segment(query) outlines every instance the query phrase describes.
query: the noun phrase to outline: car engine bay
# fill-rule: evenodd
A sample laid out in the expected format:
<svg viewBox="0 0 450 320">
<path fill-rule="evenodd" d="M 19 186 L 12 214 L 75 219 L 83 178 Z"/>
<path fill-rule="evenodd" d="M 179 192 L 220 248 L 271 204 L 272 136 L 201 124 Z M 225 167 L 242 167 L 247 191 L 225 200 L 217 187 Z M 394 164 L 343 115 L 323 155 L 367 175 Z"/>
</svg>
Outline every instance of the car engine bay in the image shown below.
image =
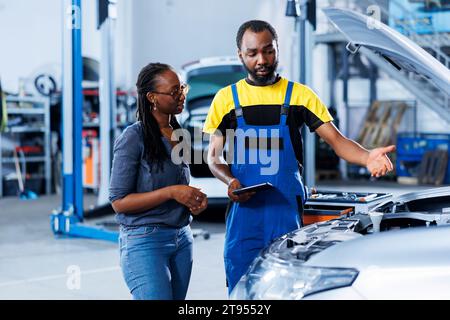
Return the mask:
<svg viewBox="0 0 450 320">
<path fill-rule="evenodd" d="M 368 213 L 358 213 L 350 216 L 343 216 L 339 218 L 312 224 L 287 234 L 276 240 L 263 252 L 263 256 L 268 255 L 286 261 L 306 262 L 312 256 L 338 243 L 373 234 L 374 230 L 371 218 Z M 380 232 L 389 232 L 401 229 L 420 227 L 431 227 L 450 224 L 450 187 L 407 194 L 380 204 L 372 210 L 383 214 L 380 226 Z"/>
</svg>

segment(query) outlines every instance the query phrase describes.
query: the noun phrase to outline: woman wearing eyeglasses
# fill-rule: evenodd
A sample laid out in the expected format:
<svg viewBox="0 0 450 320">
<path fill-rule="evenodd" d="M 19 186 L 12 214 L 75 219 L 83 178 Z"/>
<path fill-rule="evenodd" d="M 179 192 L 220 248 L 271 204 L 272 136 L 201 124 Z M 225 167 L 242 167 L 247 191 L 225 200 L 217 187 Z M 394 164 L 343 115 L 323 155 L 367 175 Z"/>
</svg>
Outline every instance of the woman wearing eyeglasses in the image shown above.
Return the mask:
<svg viewBox="0 0 450 320">
<path fill-rule="evenodd" d="M 110 200 L 116 213 L 116 218 L 120 225 L 120 262 L 125 281 L 134 299 L 185 299 L 192 268 L 192 249 L 193 237 L 189 225 L 192 219 L 191 214 L 197 215 L 207 207 L 207 196 L 196 188 L 189 186 L 189 168 L 185 163 L 177 164 L 171 160 L 171 150 L 178 143 L 172 141 L 171 137 L 174 130 L 180 127 L 174 115 L 182 111 L 187 89 L 186 85 L 181 85 L 177 74 L 169 65 L 158 63 L 150 63 L 141 70 L 137 82 L 138 103 L 137 122 L 125 129 L 115 142 L 110 187 Z"/>
</svg>

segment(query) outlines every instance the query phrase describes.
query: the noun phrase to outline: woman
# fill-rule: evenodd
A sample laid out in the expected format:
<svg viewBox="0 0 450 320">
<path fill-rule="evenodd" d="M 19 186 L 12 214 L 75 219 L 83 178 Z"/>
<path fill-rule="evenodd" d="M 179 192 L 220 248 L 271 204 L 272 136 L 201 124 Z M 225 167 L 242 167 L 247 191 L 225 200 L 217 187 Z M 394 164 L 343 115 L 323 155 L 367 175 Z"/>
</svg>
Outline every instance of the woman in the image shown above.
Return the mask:
<svg viewBox="0 0 450 320">
<path fill-rule="evenodd" d="M 171 141 L 172 131 L 180 127 L 174 115 L 182 112 L 186 91 L 186 85 L 181 85 L 178 76 L 169 65 L 158 63 L 151 63 L 141 70 L 137 82 L 138 101 L 137 122 L 125 129 L 115 142 L 110 187 L 110 199 L 120 226 L 120 262 L 125 280 L 134 299 L 185 299 L 192 268 L 192 249 L 193 237 L 189 225 L 192 219 L 191 214 L 197 215 L 207 207 L 207 196 L 196 188 L 189 186 L 189 167 L 184 163 L 178 165 L 171 161 L 171 149 L 178 143 Z"/>
</svg>

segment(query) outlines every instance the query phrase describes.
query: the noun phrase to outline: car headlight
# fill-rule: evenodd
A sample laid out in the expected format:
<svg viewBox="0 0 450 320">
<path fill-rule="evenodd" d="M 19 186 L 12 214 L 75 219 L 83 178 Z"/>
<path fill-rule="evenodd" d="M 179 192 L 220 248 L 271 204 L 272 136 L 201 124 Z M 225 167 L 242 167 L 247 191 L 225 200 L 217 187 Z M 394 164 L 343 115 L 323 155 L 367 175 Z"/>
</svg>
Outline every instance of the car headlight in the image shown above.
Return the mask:
<svg viewBox="0 0 450 320">
<path fill-rule="evenodd" d="M 287 263 L 271 257 L 266 258 L 258 257 L 251 266 L 247 274 L 243 276 L 230 295 L 230 299 L 249 300 L 298 300 L 308 295 L 319 292 L 342 287 L 350 286 L 358 275 L 358 271 L 354 269 L 312 267 L 299 264 L 295 265 L 291 263 Z"/>
</svg>

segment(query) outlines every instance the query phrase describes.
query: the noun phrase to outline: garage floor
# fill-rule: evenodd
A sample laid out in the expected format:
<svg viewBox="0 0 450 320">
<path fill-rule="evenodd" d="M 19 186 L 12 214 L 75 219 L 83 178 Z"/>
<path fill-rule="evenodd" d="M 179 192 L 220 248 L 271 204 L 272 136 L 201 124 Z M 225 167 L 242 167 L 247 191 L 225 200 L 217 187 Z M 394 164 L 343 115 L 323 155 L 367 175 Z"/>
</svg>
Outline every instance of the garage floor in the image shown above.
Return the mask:
<svg viewBox="0 0 450 320">
<path fill-rule="evenodd" d="M 55 238 L 50 229 L 49 213 L 61 204 L 59 196 L 42 196 L 36 201 L 21 201 L 14 197 L 0 199 L 0 299 L 130 299 L 131 297 L 123 280 L 119 266 L 117 246 L 110 242 L 86 239 L 64 238 Z M 211 233 L 211 238 L 207 240 L 196 236 L 194 246 L 194 264 L 190 287 L 187 295 L 187 299 L 227 299 L 222 255 L 225 223 L 205 221 L 205 215 L 213 215 L 217 221 L 223 216 L 223 210 L 216 209 L 205 213 L 201 221 L 194 221 L 192 228 L 203 228 Z M 389 192 L 395 195 L 430 188 L 430 186 L 410 186 L 394 183 L 361 181 L 341 183 L 334 182 L 317 184 L 320 189 L 366 192 Z M 81 272 L 80 288 L 71 290 L 69 275 L 71 266 L 76 266 Z M 86 205 L 95 202 L 95 197 L 85 196 Z"/>
</svg>

